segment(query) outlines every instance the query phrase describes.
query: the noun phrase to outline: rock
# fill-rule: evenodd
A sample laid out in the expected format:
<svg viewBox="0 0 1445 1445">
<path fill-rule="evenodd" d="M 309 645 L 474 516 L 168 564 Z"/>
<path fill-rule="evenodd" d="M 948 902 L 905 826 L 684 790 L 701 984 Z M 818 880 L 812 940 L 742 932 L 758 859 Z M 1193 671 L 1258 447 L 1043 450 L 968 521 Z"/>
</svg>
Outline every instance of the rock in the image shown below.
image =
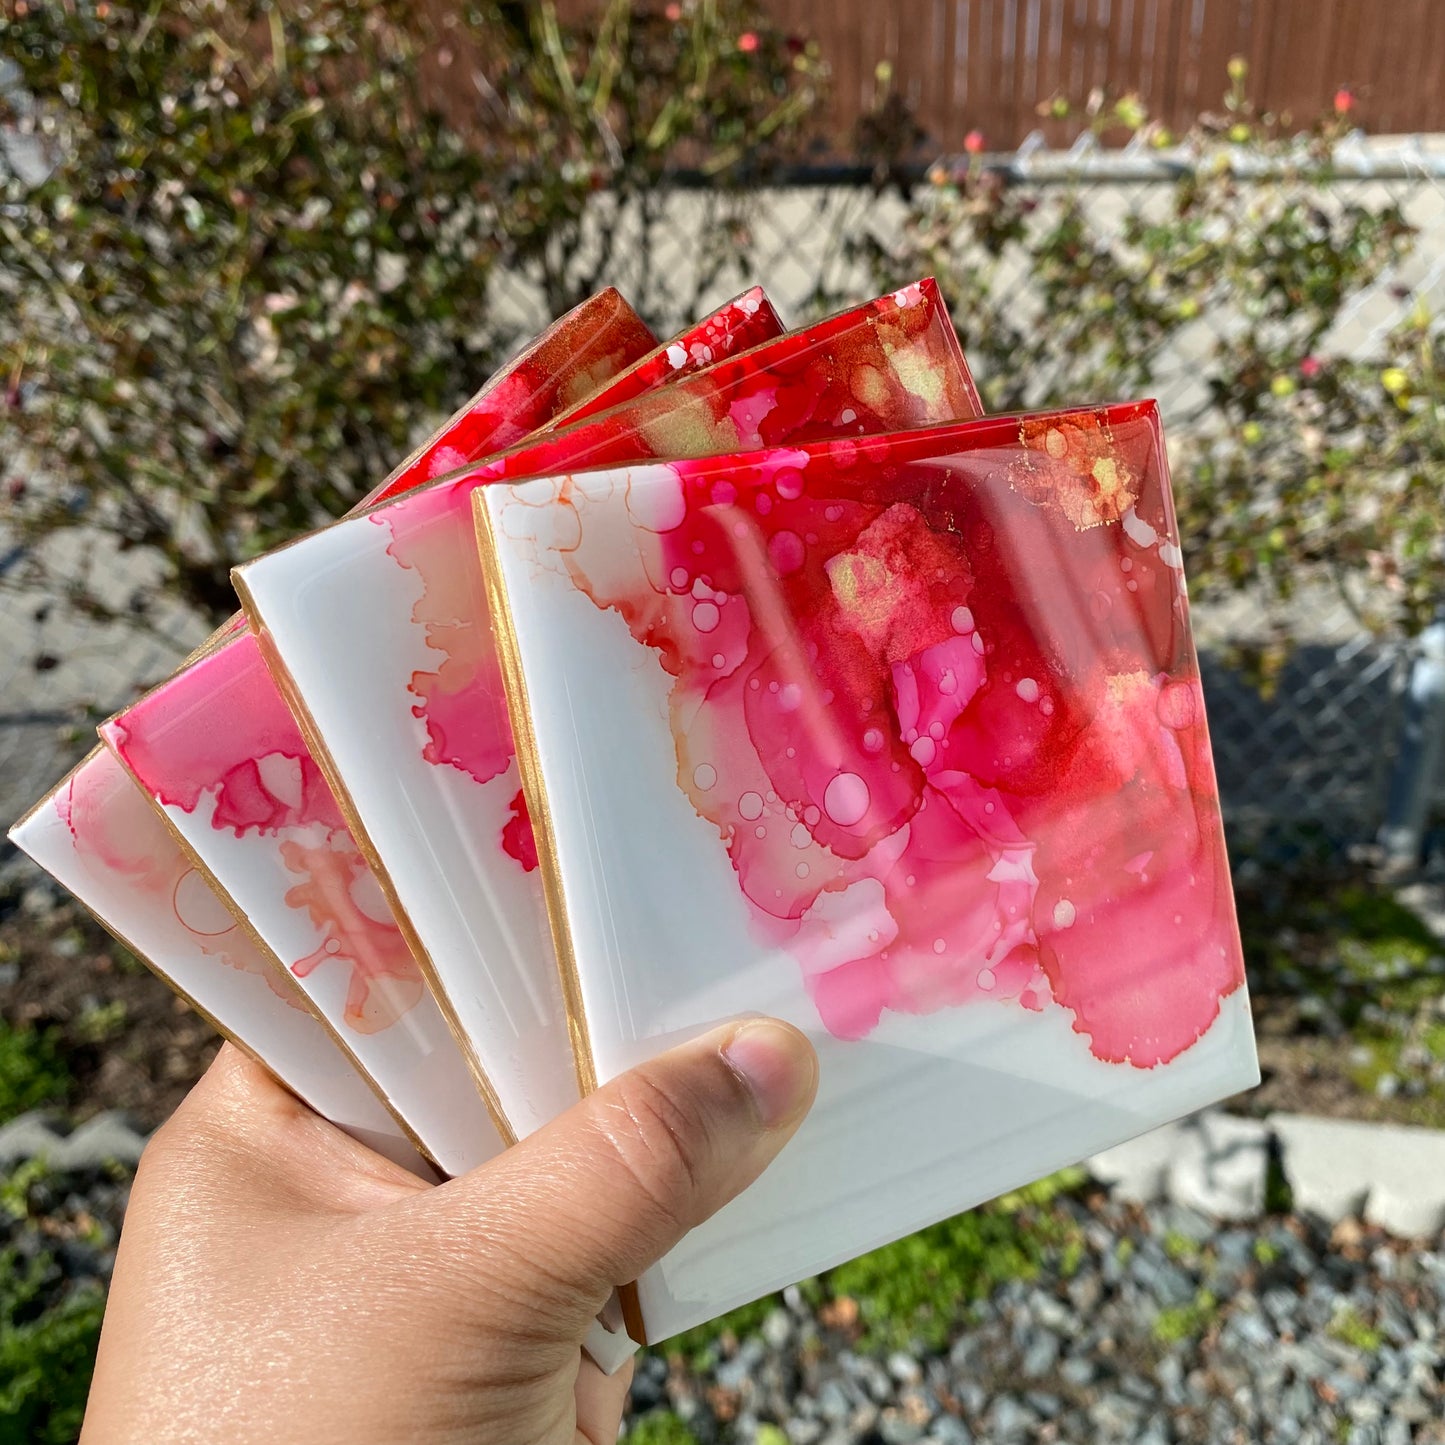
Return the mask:
<svg viewBox="0 0 1445 1445">
<path fill-rule="evenodd" d="M 817 1396 L 817 1410 L 824 1420 L 836 1424 L 845 1421 L 851 1413 L 855 1402 L 851 1400 L 841 1384 L 835 1380 L 830 1380 L 823 1385 Z"/>
<path fill-rule="evenodd" d="M 990 1413 L 990 1427 L 988 1437 L 993 1442 L 1020 1441 L 1030 1436 L 1039 1422 L 1039 1417 L 1031 1410 L 1010 1396 L 1004 1395 L 996 1398 Z"/>
<path fill-rule="evenodd" d="M 631 1388 L 631 1397 L 634 1409 L 638 1412 L 644 1412 L 662 1403 L 665 1397 L 669 1371 L 666 1359 L 654 1354 L 644 1353 L 637 1356 Z"/>
<path fill-rule="evenodd" d="M 1183 1383 L 1184 1379 L 1184 1366 L 1178 1354 L 1167 1354 L 1159 1362 L 1155 1371 L 1155 1376 L 1161 1388 L 1165 1400 L 1172 1406 L 1182 1405 L 1184 1399 Z"/>
<path fill-rule="evenodd" d="M 974 1445 L 974 1437 L 965 1424 L 955 1416 L 944 1415 L 934 1421 L 926 1438 L 930 1445 Z"/>
<path fill-rule="evenodd" d="M 905 1385 L 916 1384 L 922 1379 L 923 1371 L 918 1361 L 908 1354 L 901 1352 L 896 1352 L 888 1357 L 887 1366 L 889 1374 L 900 1384 Z"/>
<path fill-rule="evenodd" d="M 786 1423 L 785 1432 L 791 1445 L 815 1445 L 822 1440 L 826 1428 L 822 1422 L 815 1420 L 803 1420 L 795 1417 Z"/>
<path fill-rule="evenodd" d="M 954 1395 L 967 1414 L 975 1419 L 983 1413 L 987 1403 L 987 1393 L 977 1380 L 962 1380 L 954 1386 Z"/>
<path fill-rule="evenodd" d="M 1064 1404 L 1057 1395 L 1047 1391 L 1031 1390 L 1024 1395 L 1025 1404 L 1038 1415 L 1047 1420 L 1055 1419 L 1061 1412 Z"/>
<path fill-rule="evenodd" d="M 794 1328 L 793 1319 L 785 1309 L 778 1308 L 771 1311 L 764 1321 L 761 1330 L 762 1337 L 769 1348 L 776 1352 L 783 1350 L 792 1338 Z"/>
<path fill-rule="evenodd" d="M 1180 1125 L 1172 1124 L 1142 1135 L 1086 1160 L 1086 1168 L 1097 1181 L 1110 1186 L 1114 1197 L 1134 1202 L 1149 1203 L 1165 1197 L 1167 1176 L 1179 1142 Z"/>
<path fill-rule="evenodd" d="M 56 1151 L 63 1145 L 63 1138 L 54 1127 L 59 1121 L 57 1116 L 36 1111 L 17 1116 L 0 1128 L 0 1168 L 7 1168 L 33 1158 L 53 1159 Z"/>
<path fill-rule="evenodd" d="M 1081 1389 L 1091 1384 L 1097 1374 L 1097 1368 L 1091 1360 L 1081 1357 L 1074 1357 L 1064 1361 L 1059 1368 L 1059 1375 L 1067 1383 L 1077 1388 Z"/>
<path fill-rule="evenodd" d="M 922 1439 L 924 1432 L 924 1425 L 908 1419 L 899 1410 L 885 1409 L 881 1414 L 877 1427 L 879 1435 L 886 1445 L 910 1445 Z"/>
<path fill-rule="evenodd" d="M 1404 1237 L 1435 1235 L 1445 1224 L 1445 1131 L 1343 1120 L 1325 1120 L 1292 1115 L 1273 1116 L 1271 1124 L 1280 1141 L 1285 1171 L 1293 1190 L 1296 1206 L 1331 1222 L 1362 1209 L 1366 1220 Z"/>
<path fill-rule="evenodd" d="M 759 1337 L 750 1337 L 742 1343 L 736 1355 L 718 1365 L 715 1370 L 714 1377 L 716 1384 L 726 1390 L 737 1391 L 750 1381 L 766 1352 L 766 1345 Z"/>
<path fill-rule="evenodd" d="M 1023 1355 L 1020 1367 L 1023 1375 L 1030 1379 L 1038 1379 L 1053 1371 L 1060 1349 L 1059 1340 L 1055 1335 L 1042 1331 L 1034 1333 Z"/>
<path fill-rule="evenodd" d="M 1133 1442 L 1140 1422 L 1140 1409 L 1132 1402 L 1117 1396 L 1103 1396 L 1088 1409 L 1088 1418 L 1098 1435 L 1114 1440 Z"/>
<path fill-rule="evenodd" d="M 1211 1112 L 1195 1116 L 1180 1127 L 1174 1154 L 1167 1168 L 1166 1182 L 1170 1200 L 1210 1216 L 1226 1219 L 1251 1219 L 1263 1214 L 1266 1172 L 1269 1152 L 1269 1130 L 1257 1121 Z"/>
<path fill-rule="evenodd" d="M 50 1156 L 50 1162 L 58 1170 L 99 1169 L 113 1162 L 132 1168 L 139 1162 L 146 1140 L 130 1123 L 126 1116 L 116 1111 L 108 1111 L 94 1117 L 78 1127 Z"/>
<path fill-rule="evenodd" d="M 850 1354 L 844 1354 L 840 1361 L 846 1374 L 863 1388 L 867 1395 L 875 1402 L 881 1404 L 889 1400 L 893 1393 L 893 1386 L 887 1373 L 877 1361 L 867 1357 Z"/>
<path fill-rule="evenodd" d="M 790 1285 L 781 1293 L 785 1307 L 801 1320 L 811 1320 L 812 1312 L 800 1288 L 796 1285 Z"/>
</svg>

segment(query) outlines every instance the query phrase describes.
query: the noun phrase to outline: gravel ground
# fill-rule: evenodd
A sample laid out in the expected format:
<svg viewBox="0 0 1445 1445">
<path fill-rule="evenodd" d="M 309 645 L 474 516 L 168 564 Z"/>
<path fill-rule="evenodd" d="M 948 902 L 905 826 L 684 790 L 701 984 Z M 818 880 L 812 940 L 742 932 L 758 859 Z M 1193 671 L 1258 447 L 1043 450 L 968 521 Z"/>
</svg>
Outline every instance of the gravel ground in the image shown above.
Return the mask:
<svg viewBox="0 0 1445 1445">
<path fill-rule="evenodd" d="M 1039 1442 L 1288 1442 L 1292 1445 L 1396 1445 L 1445 1441 L 1442 1382 L 1445 1375 L 1445 1257 L 1441 1241 L 1410 1247 L 1348 1220 L 1329 1235 L 1296 1218 L 1274 1218 L 1254 1228 L 1224 1227 L 1176 1205 L 1139 1210 L 1096 1198 L 1061 1202 L 1078 1227 L 1075 1242 L 1052 1271 L 997 1287 L 946 1348 L 877 1354 L 858 1348 L 857 1309 L 844 1297 L 813 1306 L 792 1289 L 756 1332 L 741 1340 L 725 1335 L 700 1360 L 654 1353 L 639 1361 L 629 1437 L 637 1441 L 686 1442 L 684 1426 L 698 1442 L 754 1441 L 761 1445 L 883 1445 Z"/>
</svg>

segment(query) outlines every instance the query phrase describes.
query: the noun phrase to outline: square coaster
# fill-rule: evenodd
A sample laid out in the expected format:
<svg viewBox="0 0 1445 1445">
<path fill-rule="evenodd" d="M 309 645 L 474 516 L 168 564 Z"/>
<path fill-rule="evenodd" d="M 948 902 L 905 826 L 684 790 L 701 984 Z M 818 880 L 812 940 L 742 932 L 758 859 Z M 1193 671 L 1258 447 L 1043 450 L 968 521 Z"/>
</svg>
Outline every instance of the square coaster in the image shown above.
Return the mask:
<svg viewBox="0 0 1445 1445">
<path fill-rule="evenodd" d="M 88 907 L 111 933 L 225 1035 L 267 1067 L 281 1082 L 316 1111 L 376 1151 L 427 1179 L 437 1176 L 334 1039 L 308 1009 L 300 992 L 259 950 L 180 849 L 134 781 L 107 750 L 97 749 L 10 830 L 10 839 Z"/>
<path fill-rule="evenodd" d="M 978 403 L 949 318 L 933 284 L 924 282 L 727 360 L 475 468 L 322 531 L 238 569 L 236 583 L 269 660 L 400 920 L 404 921 L 514 1132 L 525 1136 L 576 1100 L 577 1086 L 526 811 L 521 792 L 472 523 L 471 493 L 496 478 L 573 466 L 877 431 L 974 414 Z"/>
<path fill-rule="evenodd" d="M 631 1325 L 653 1342 L 1258 1082 L 1252 1027 L 1163 442 L 1154 404 L 1137 403 L 481 488 L 474 501 L 536 840 L 584 1081 L 606 1081 L 668 1046 L 741 1014 L 779 1015 L 810 1034 L 821 1056 L 820 1097 L 796 1138 L 762 1179 L 637 1282 Z"/>
</svg>

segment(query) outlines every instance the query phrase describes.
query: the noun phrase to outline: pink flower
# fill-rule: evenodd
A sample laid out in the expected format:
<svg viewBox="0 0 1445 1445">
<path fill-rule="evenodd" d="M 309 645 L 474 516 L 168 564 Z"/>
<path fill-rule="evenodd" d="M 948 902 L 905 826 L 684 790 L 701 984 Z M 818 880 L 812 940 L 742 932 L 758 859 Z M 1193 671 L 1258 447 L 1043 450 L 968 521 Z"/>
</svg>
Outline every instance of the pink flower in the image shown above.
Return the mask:
<svg viewBox="0 0 1445 1445">
<path fill-rule="evenodd" d="M 975 129 L 968 132 L 963 143 L 965 151 L 971 155 L 978 155 L 984 150 L 985 140 L 982 131 Z"/>
<path fill-rule="evenodd" d="M 1307 380 L 1311 380 L 1318 376 L 1323 370 L 1323 364 L 1319 358 L 1311 355 L 1302 359 L 1299 364 L 1300 375 Z"/>
<path fill-rule="evenodd" d="M 664 12 L 667 20 L 675 23 L 681 19 L 682 11 L 681 5 L 677 3 L 670 3 L 665 8 Z"/>
<path fill-rule="evenodd" d="M 1333 102 L 1336 113 L 1342 116 L 1347 114 L 1354 108 L 1355 98 L 1348 88 L 1342 87 L 1336 91 Z"/>
<path fill-rule="evenodd" d="M 738 50 L 745 54 L 751 54 L 757 51 L 760 43 L 758 35 L 751 31 L 745 31 L 738 37 L 737 46 Z"/>
</svg>

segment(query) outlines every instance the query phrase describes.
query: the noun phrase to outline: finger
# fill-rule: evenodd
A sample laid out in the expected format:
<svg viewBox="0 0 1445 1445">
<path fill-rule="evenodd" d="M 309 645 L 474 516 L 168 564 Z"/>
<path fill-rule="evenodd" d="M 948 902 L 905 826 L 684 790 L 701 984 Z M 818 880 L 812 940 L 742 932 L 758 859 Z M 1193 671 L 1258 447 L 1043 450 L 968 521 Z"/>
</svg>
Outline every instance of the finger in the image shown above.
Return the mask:
<svg viewBox="0 0 1445 1445">
<path fill-rule="evenodd" d="M 437 1209 L 455 1261 L 469 1247 L 478 1271 L 496 1277 L 495 1260 L 514 1261 L 501 1283 L 541 1326 L 579 1340 L 613 1288 L 636 1278 L 698 1224 L 725 1205 L 763 1172 L 799 1126 L 817 1090 L 817 1057 L 804 1035 L 790 1026 L 770 1019 L 728 1025 L 662 1055 L 610 1082 L 543 1129 L 479 1170 L 441 1187 L 426 1204 Z"/>
<path fill-rule="evenodd" d="M 584 1354 L 579 1364 L 575 1390 L 577 1445 L 612 1445 L 616 1441 L 618 1424 L 625 1408 L 634 1370 L 632 1360 L 610 1377 Z"/>
</svg>

